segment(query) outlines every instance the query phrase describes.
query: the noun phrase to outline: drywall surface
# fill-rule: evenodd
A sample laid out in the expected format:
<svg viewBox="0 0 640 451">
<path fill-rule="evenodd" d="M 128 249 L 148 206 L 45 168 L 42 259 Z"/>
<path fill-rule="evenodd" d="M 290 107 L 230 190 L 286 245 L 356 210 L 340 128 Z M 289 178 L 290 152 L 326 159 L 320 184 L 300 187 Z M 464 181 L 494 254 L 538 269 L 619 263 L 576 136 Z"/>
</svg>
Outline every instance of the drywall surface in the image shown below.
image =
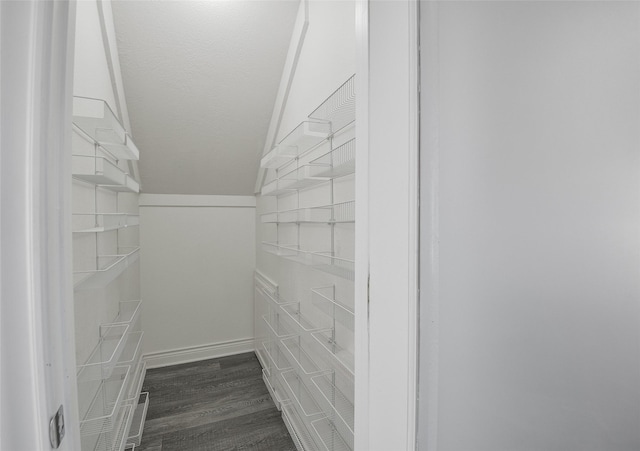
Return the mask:
<svg viewBox="0 0 640 451">
<path fill-rule="evenodd" d="M 423 13 L 437 14 L 438 40 L 422 46 L 437 53 L 437 64 L 423 74 L 440 83 L 437 92 L 426 90 L 422 103 L 429 110 L 437 109 L 439 124 L 423 123 L 426 138 L 424 179 L 437 211 L 437 245 L 431 249 L 440 262 L 430 267 L 439 291 L 420 310 L 438 315 L 423 320 L 423 337 L 436 320 L 439 330 L 436 342 L 422 347 L 439 366 L 437 372 L 429 416 L 438 432 L 423 449 L 446 451 L 611 451 L 640 449 L 640 200 L 640 109 L 640 5 L 635 2 L 441 2 L 437 10 L 424 8 Z M 439 164 L 436 186 L 427 173 Z"/>
<path fill-rule="evenodd" d="M 160 354 L 172 351 L 208 347 L 215 353 L 218 346 L 253 338 L 253 296 L 252 281 L 255 264 L 255 198 L 251 196 L 168 196 L 144 194 L 140 196 L 141 262 L 141 278 L 143 302 L 142 326 L 145 333 L 144 354 Z"/>
<path fill-rule="evenodd" d="M 252 195 L 258 166 L 255 156 L 263 147 L 299 1 L 236 1 L 118 1 L 113 4 L 124 81 L 134 135 L 140 147 L 154 150 L 141 156 L 140 167 L 145 193 L 219 195 Z"/>
</svg>

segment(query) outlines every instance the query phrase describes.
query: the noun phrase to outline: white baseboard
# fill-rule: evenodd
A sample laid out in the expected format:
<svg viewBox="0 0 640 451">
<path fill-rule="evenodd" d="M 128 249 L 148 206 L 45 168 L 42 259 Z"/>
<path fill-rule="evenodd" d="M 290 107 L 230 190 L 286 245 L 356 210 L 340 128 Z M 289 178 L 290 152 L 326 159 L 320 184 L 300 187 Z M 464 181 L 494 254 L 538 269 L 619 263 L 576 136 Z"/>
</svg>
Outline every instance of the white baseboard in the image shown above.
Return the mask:
<svg viewBox="0 0 640 451">
<path fill-rule="evenodd" d="M 143 359 L 147 365 L 147 369 L 156 368 L 210 359 L 248 352 L 254 351 L 254 338 L 245 338 L 247 339 L 234 340 L 226 342 L 203 345 L 179 349 L 155 352 L 143 355 Z"/>
</svg>

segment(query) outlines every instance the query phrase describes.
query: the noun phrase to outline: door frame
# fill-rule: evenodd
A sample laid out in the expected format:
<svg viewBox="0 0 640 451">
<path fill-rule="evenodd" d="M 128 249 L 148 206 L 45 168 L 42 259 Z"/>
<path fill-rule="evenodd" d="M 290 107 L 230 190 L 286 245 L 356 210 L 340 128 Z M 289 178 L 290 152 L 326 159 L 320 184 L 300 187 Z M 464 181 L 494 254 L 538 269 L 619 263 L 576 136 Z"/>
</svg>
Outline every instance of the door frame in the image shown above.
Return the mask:
<svg viewBox="0 0 640 451">
<path fill-rule="evenodd" d="M 355 449 L 361 451 L 414 450 L 416 445 L 417 363 L 418 323 L 419 173 L 419 2 L 410 0 L 392 1 L 363 0 L 358 2 L 356 33 L 358 43 L 356 120 L 357 124 L 356 176 L 356 264 L 355 287 L 356 328 L 355 351 L 356 370 L 355 385 Z"/>
<path fill-rule="evenodd" d="M 64 406 L 66 429 L 60 450 L 80 450 L 75 369 L 73 308 L 69 309 L 68 300 L 73 295 L 71 269 L 71 183 L 69 146 L 71 138 L 71 122 L 75 13 L 75 2 L 50 2 L 29 0 L 20 2 L 0 2 L 0 81 L 0 138 L 1 142 L 0 163 L 0 233 L 2 244 L 0 249 L 1 315 L 0 342 L 1 372 L 0 449 L 50 450 L 49 421 L 60 405 Z"/>
</svg>

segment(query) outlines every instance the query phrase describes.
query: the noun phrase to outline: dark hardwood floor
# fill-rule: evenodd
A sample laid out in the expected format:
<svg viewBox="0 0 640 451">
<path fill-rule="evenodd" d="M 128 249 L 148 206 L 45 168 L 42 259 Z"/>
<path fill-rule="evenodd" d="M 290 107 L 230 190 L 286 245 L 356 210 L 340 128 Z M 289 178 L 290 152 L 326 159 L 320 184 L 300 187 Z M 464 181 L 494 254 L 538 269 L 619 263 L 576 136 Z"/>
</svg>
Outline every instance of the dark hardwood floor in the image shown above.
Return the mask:
<svg viewBox="0 0 640 451">
<path fill-rule="evenodd" d="M 295 451 L 295 447 L 280 415 L 274 404 L 262 379 L 261 367 L 253 352 L 204 361 L 148 370 L 143 385 L 143 391 L 149 391 L 150 401 L 141 444 L 135 451 L 223 451 L 240 450 Z"/>
</svg>

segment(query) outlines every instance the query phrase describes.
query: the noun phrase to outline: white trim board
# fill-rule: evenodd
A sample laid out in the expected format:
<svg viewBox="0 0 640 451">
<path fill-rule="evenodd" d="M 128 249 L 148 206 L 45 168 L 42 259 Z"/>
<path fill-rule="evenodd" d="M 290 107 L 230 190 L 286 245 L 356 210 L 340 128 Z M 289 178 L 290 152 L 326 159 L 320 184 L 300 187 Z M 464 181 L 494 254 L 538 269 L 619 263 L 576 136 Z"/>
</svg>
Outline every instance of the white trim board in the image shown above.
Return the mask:
<svg viewBox="0 0 640 451">
<path fill-rule="evenodd" d="M 255 208 L 256 204 L 255 196 L 211 195 L 191 195 L 169 194 L 146 194 L 142 193 L 139 198 L 139 207 L 236 207 Z"/>
<path fill-rule="evenodd" d="M 415 417 L 417 357 L 416 350 L 417 337 L 418 267 L 418 100 L 418 2 L 405 0 L 390 2 L 369 2 L 368 67 L 368 115 L 366 124 L 358 121 L 358 128 L 365 127 L 368 139 L 367 167 L 363 168 L 357 160 L 358 178 L 366 171 L 367 189 L 366 210 L 369 277 L 368 308 L 368 379 L 363 382 L 368 384 L 367 430 L 356 434 L 356 451 L 415 450 Z M 362 425 L 358 394 L 362 397 L 360 367 L 356 366 L 356 428 Z M 356 307 L 358 340 L 363 339 L 361 312 L 362 300 L 358 297 Z M 357 205 L 361 205 L 362 198 L 358 196 Z M 355 358 L 361 363 L 365 356 Z M 362 349 L 356 346 L 356 356 Z M 358 212 L 356 223 L 362 218 Z M 367 438 L 358 436 L 366 432 Z"/>
<path fill-rule="evenodd" d="M 355 308 L 355 391 L 354 395 L 355 399 L 355 450 L 370 450 L 369 415 L 369 308 L 368 294 L 369 276 L 369 234 L 368 213 L 369 175 L 368 169 L 369 109 L 369 4 L 368 0 L 358 0 L 356 7 L 356 30 L 357 48 L 356 85 L 356 165 L 357 169 L 356 184 L 355 260 L 355 282 L 354 286 Z"/>
<path fill-rule="evenodd" d="M 0 378 L 0 450 L 51 450 L 49 421 L 62 404 L 67 425 L 66 435 L 58 451 L 80 450 L 80 439 L 75 367 L 73 303 L 68 304 L 73 294 L 71 272 L 71 156 L 68 150 L 71 138 L 71 121 L 75 10 L 76 2 L 46 2 L 26 0 L 19 2 L 0 2 L 1 77 L 2 110 L 11 113 L 0 116 L 0 181 L 2 221 L 0 225 L 1 289 L 0 360 L 2 367 Z"/>
<path fill-rule="evenodd" d="M 254 337 L 242 339 L 183 348 L 156 352 L 143 355 L 143 360 L 147 365 L 147 369 L 159 368 L 179 364 L 188 363 L 215 358 L 222 357 L 254 351 Z"/>
</svg>

